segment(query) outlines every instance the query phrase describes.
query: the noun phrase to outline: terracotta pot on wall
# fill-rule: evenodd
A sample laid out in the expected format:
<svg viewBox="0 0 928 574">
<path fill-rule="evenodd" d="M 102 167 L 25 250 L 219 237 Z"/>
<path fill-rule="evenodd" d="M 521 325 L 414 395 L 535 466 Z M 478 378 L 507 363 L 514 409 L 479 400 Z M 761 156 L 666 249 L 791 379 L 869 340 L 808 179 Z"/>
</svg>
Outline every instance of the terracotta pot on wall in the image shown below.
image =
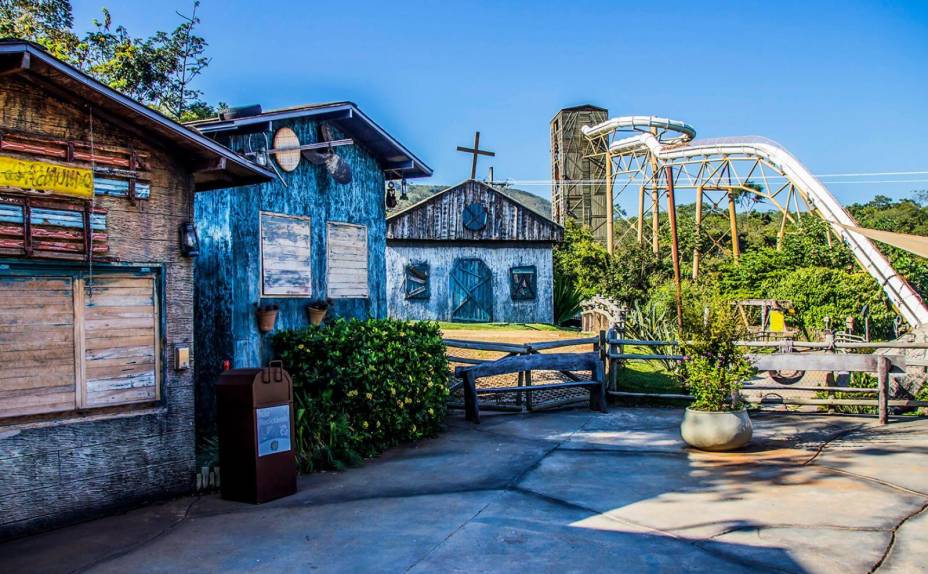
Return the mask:
<svg viewBox="0 0 928 574">
<path fill-rule="evenodd" d="M 276 307 L 264 308 L 259 307 L 257 311 L 258 328 L 260 332 L 265 333 L 273 331 L 276 321 L 278 310 Z"/>
<path fill-rule="evenodd" d="M 320 325 L 324 319 L 327 313 L 327 308 L 319 308 L 308 306 L 307 308 L 309 316 L 310 323 L 313 325 Z"/>
</svg>

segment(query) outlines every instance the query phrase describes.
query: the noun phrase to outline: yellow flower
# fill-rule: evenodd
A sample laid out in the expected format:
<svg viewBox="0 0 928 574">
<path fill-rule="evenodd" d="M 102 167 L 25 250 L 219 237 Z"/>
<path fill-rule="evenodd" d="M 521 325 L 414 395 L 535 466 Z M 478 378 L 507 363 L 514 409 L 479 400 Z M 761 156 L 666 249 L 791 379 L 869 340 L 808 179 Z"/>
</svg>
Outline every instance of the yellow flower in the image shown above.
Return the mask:
<svg viewBox="0 0 928 574">
<path fill-rule="evenodd" d="M 412 431 L 415 432 L 417 427 L 416 426 L 414 423 L 411 428 Z"/>
<path fill-rule="evenodd" d="M 362 427 L 365 429 L 366 429 L 370 426 L 369 425 L 367 421 L 363 421 L 362 423 Z"/>
<path fill-rule="evenodd" d="M 373 398 L 373 394 L 371 393 L 367 393 L 366 396 L 367 400 L 372 400 Z"/>
<path fill-rule="evenodd" d="M 394 387 L 390 387 L 390 393 L 395 396 L 396 392 L 395 388 Z"/>
<path fill-rule="evenodd" d="M 376 421 L 376 427 L 379 428 L 380 428 L 381 424 L 380 421 Z"/>
<path fill-rule="evenodd" d="M 403 408 L 403 402 L 399 400 L 397 401 L 397 405 L 399 408 Z"/>
<path fill-rule="evenodd" d="M 411 404 L 413 402 L 411 398 L 407 397 L 405 400 L 406 405 L 407 404 Z"/>
<path fill-rule="evenodd" d="M 297 348 L 300 350 L 304 350 L 305 348 L 306 347 L 302 344 L 299 344 Z"/>
<path fill-rule="evenodd" d="M 434 411 L 433 408 L 429 408 L 428 411 L 429 415 L 434 415 Z"/>
<path fill-rule="evenodd" d="M 358 391 L 353 389 L 349 391 L 348 390 L 347 396 L 350 398 L 352 398 L 358 395 Z"/>
</svg>

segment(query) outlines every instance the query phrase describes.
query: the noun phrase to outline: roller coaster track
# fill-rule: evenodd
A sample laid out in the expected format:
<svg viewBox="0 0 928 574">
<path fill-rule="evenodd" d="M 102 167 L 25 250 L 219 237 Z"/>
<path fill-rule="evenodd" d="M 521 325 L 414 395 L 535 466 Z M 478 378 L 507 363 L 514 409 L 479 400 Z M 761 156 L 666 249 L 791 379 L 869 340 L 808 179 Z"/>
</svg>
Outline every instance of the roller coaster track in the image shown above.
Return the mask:
<svg viewBox="0 0 928 574">
<path fill-rule="evenodd" d="M 782 214 L 779 240 L 787 223 L 801 217 L 799 202 L 830 225 L 831 230 L 846 243 L 859 263 L 878 282 L 905 321 L 913 328 L 928 326 L 928 308 L 916 292 L 869 239 L 844 227 L 857 225 L 852 217 L 821 182 L 796 158 L 780 145 L 769 139 L 753 136 L 696 140 L 693 126 L 680 121 L 650 116 L 628 116 L 610 119 L 595 126 L 583 126 L 583 132 L 592 145 L 593 155 L 605 156 L 610 168 L 609 188 L 615 203 L 626 190 L 639 191 L 637 218 L 627 218 L 628 227 L 617 234 L 621 237 L 634 229 L 639 241 L 643 241 L 646 208 L 645 191 L 651 189 L 650 211 L 655 214 L 659 211 L 658 194 L 667 186 L 666 173 L 669 166 L 675 189 L 694 189 L 699 193 L 699 206 L 705 193 L 718 192 L 726 194 L 734 209 L 733 192 L 753 194 L 759 200 L 768 202 Z M 652 239 L 656 251 L 658 219 L 655 215 Z"/>
</svg>

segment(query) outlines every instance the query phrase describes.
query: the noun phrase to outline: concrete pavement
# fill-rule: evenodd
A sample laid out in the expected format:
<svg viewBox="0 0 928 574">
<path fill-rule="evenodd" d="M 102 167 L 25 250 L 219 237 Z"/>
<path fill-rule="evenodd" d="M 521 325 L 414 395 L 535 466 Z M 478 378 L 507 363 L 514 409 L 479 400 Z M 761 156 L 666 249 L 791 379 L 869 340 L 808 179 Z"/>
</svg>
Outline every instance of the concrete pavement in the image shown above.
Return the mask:
<svg viewBox="0 0 928 574">
<path fill-rule="evenodd" d="M 449 430 L 439 438 L 396 449 L 356 469 L 302 477 L 298 495 L 260 506 L 225 502 L 214 496 L 182 499 L 0 545 L 0 572 L 515 572 L 871 572 L 919 572 L 928 567 L 928 420 L 903 421 L 879 428 L 866 418 L 775 413 L 754 415 L 755 441 L 743 453 L 711 454 L 687 450 L 678 437 L 680 410 L 614 407 L 607 415 L 580 410 L 524 415 L 488 415 L 478 428 L 463 422 L 457 413 L 449 417 Z"/>
</svg>

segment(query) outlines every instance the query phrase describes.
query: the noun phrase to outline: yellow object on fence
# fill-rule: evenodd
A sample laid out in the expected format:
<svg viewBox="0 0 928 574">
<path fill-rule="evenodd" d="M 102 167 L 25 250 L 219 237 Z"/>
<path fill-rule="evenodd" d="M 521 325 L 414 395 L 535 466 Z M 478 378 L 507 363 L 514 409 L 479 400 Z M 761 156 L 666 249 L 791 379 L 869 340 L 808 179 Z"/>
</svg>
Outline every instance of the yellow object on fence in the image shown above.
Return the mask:
<svg viewBox="0 0 928 574">
<path fill-rule="evenodd" d="M 785 317 L 783 311 L 779 310 L 771 310 L 769 313 L 769 330 L 772 332 L 785 332 L 786 330 Z"/>
</svg>

